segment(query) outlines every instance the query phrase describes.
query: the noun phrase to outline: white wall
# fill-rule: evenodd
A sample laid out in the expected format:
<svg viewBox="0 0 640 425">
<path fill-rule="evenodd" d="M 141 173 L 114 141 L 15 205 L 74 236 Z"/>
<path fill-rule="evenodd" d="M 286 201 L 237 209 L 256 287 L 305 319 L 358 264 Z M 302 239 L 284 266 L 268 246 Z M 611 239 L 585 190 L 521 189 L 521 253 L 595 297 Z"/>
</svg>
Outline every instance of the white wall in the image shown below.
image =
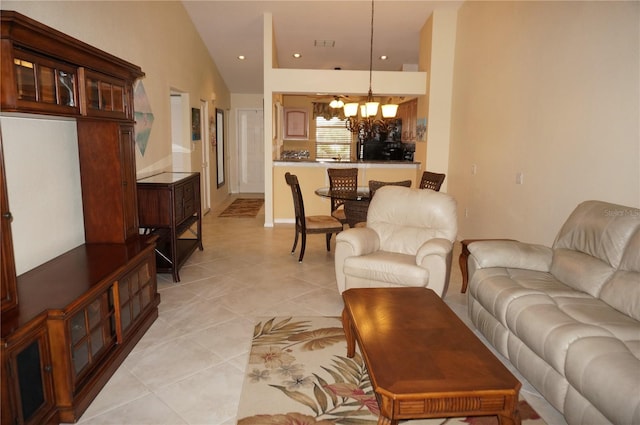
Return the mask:
<svg viewBox="0 0 640 425">
<path fill-rule="evenodd" d="M 76 125 L 75 120 L 32 119 L 3 116 L 0 120 L 10 210 L 13 216 L 11 229 L 12 233 L 17 274 L 21 274 L 59 255 L 84 243 L 84 229 Z"/>
<path fill-rule="evenodd" d="M 640 2 L 465 2 L 459 11 L 453 92 L 449 190 L 458 200 L 460 217 L 459 238 L 492 237 L 507 237 L 550 245 L 567 216 L 580 201 L 598 199 L 635 207 L 640 206 L 640 82 Z M 520 172 L 524 174 L 524 183 L 517 186 L 515 175 Z M 474 163 L 478 171 L 474 176 L 471 172 Z"/>
</svg>

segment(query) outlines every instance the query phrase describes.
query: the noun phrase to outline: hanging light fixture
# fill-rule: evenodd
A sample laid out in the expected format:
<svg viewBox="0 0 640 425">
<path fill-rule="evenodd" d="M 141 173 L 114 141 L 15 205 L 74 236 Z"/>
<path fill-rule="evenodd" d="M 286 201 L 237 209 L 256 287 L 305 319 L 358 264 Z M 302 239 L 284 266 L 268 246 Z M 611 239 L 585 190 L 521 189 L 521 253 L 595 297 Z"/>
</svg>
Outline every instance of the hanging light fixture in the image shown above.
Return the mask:
<svg viewBox="0 0 640 425">
<path fill-rule="evenodd" d="M 373 138 L 378 133 L 388 133 L 395 125 L 395 118 L 398 108 L 397 104 L 388 104 L 382 105 L 381 110 L 382 119 L 375 118 L 378 114 L 379 102 L 375 101 L 372 90 L 373 43 L 374 19 L 374 0 L 372 0 L 370 51 L 369 86 L 368 95 L 365 104 L 353 103 L 344 104 L 344 112 L 346 119 L 346 126 L 352 133 L 357 134 L 360 140 L 363 141 Z M 360 111 L 360 117 L 357 116 Z"/>
<path fill-rule="evenodd" d="M 333 100 L 330 102 L 329 106 L 332 108 L 336 109 L 343 108 L 345 104 L 344 103 L 338 96 L 335 96 Z"/>
</svg>

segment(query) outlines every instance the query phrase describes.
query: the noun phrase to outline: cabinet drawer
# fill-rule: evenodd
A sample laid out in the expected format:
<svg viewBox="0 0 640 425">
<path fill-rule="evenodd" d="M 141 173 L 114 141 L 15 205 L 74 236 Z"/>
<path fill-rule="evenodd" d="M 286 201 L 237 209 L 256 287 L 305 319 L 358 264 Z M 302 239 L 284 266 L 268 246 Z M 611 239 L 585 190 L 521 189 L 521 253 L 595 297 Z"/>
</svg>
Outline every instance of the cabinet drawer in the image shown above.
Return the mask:
<svg viewBox="0 0 640 425">
<path fill-rule="evenodd" d="M 175 200 L 176 223 L 180 222 L 196 213 L 196 203 L 194 183 L 193 181 L 189 181 L 176 187 L 175 190 Z"/>
</svg>

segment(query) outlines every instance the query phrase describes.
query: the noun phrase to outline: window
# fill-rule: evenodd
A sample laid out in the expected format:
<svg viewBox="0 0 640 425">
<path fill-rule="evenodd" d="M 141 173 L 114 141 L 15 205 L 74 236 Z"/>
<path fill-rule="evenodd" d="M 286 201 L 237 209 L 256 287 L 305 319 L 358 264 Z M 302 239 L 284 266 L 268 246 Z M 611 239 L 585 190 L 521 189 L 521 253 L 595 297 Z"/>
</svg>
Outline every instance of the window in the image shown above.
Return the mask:
<svg viewBox="0 0 640 425">
<path fill-rule="evenodd" d="M 331 159 L 340 158 L 349 159 L 351 150 L 352 134 L 346 127 L 345 120 L 334 117 L 329 120 L 319 116 L 316 119 L 316 159 Z"/>
</svg>

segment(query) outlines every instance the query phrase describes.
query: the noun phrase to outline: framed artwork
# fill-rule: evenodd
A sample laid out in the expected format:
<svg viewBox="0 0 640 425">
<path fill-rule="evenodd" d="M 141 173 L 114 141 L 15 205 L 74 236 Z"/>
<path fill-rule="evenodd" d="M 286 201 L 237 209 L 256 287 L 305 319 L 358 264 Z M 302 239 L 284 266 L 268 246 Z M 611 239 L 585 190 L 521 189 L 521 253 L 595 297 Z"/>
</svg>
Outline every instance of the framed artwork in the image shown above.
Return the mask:
<svg viewBox="0 0 640 425">
<path fill-rule="evenodd" d="M 200 113 L 200 109 L 192 108 L 191 130 L 192 134 L 192 141 L 199 141 L 201 138 L 201 132 Z"/>
<path fill-rule="evenodd" d="M 283 122 L 284 130 L 284 139 L 303 140 L 308 140 L 309 125 L 308 118 L 308 113 L 306 109 L 294 108 L 284 108 L 284 118 Z"/>
<path fill-rule="evenodd" d="M 216 107 L 216 151 L 217 173 L 217 187 L 219 188 L 224 185 L 225 179 L 224 157 L 225 135 L 224 111 Z"/>
</svg>

